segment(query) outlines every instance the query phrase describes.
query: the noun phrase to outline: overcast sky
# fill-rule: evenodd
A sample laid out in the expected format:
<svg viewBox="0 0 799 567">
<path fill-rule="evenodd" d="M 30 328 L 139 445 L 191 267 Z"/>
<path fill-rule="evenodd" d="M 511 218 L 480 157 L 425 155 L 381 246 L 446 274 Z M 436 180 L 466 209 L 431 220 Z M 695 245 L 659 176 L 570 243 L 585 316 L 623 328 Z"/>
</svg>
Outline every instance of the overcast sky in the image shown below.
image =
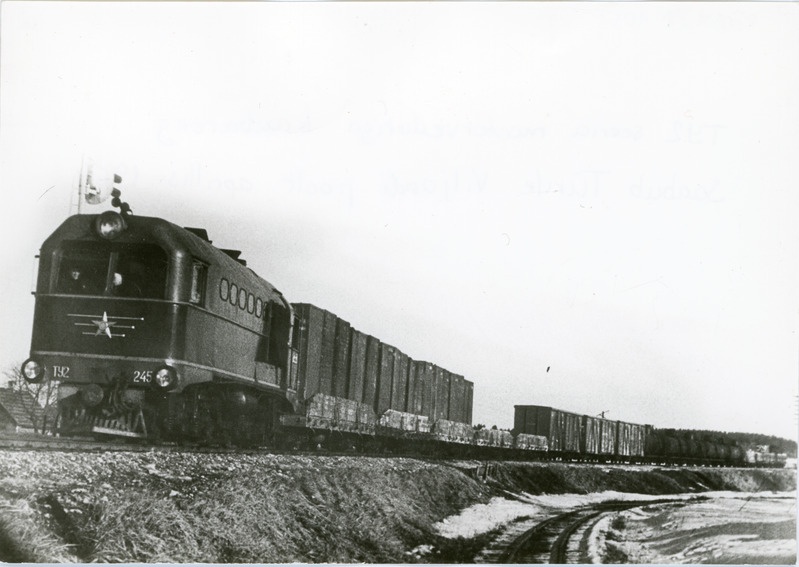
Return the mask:
<svg viewBox="0 0 799 567">
<path fill-rule="evenodd" d="M 30 343 L 34 257 L 41 243 L 71 211 L 82 161 L 123 176 L 123 196 L 139 215 L 161 216 L 183 226 L 204 226 L 218 246 L 240 249 L 252 268 L 295 302 L 313 302 L 420 360 L 432 361 L 475 382 L 474 422 L 511 427 L 514 404 L 539 404 L 660 426 L 763 432 L 796 438 L 799 291 L 799 106 L 799 15 L 795 4 L 333 3 L 61 3 L 4 1 L 0 39 L 0 187 L 3 192 L 0 365 L 7 368 L 27 357 Z"/>
</svg>

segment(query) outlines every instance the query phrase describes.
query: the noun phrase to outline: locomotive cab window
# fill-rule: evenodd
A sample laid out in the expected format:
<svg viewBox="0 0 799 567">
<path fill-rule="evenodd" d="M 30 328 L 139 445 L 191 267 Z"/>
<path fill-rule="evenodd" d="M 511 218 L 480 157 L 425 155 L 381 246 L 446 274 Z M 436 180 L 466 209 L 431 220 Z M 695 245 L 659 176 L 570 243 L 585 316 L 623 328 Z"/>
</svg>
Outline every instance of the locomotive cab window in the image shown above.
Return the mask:
<svg viewBox="0 0 799 567">
<path fill-rule="evenodd" d="M 151 298 L 163 299 L 165 295 L 168 262 L 166 253 L 159 247 L 152 245 L 99 246 L 95 243 L 77 242 L 65 242 L 58 254 L 58 274 L 55 286 L 55 293 L 86 295 L 111 295 L 120 297 Z"/>
<path fill-rule="evenodd" d="M 83 247 L 75 246 L 64 249 L 61 255 L 57 280 L 55 289 L 56 293 L 84 295 L 102 295 L 106 287 L 110 252 L 106 250 L 99 250 L 95 247 Z"/>
<path fill-rule="evenodd" d="M 112 254 L 112 273 L 110 278 L 108 291 L 113 295 L 124 297 L 153 298 L 163 299 L 165 295 L 167 268 L 167 258 L 163 250 L 155 246 L 147 245 L 120 250 L 117 254 Z"/>
</svg>

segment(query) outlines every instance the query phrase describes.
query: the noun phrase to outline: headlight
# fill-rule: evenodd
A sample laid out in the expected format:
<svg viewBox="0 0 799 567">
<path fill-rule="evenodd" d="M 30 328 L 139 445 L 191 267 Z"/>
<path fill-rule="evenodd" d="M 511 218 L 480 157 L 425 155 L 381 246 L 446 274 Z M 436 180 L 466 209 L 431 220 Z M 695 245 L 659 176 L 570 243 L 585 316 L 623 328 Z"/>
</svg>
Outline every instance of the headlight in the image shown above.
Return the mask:
<svg viewBox="0 0 799 567">
<path fill-rule="evenodd" d="M 80 397 L 86 407 L 95 407 L 103 401 L 104 395 L 103 389 L 97 384 L 90 384 L 81 388 L 80 393 Z"/>
<path fill-rule="evenodd" d="M 163 390 L 170 390 L 176 387 L 178 383 L 178 377 L 177 372 L 173 367 L 167 366 L 163 366 L 156 371 L 154 378 L 154 384 L 159 388 Z"/>
<path fill-rule="evenodd" d="M 99 237 L 109 240 L 114 239 L 127 228 L 124 218 L 118 213 L 114 211 L 106 211 L 99 215 L 95 221 L 95 230 Z"/>
<path fill-rule="evenodd" d="M 36 383 L 41 381 L 44 375 L 44 369 L 35 359 L 28 359 L 23 363 L 21 368 L 22 374 L 25 380 L 30 383 Z"/>
</svg>

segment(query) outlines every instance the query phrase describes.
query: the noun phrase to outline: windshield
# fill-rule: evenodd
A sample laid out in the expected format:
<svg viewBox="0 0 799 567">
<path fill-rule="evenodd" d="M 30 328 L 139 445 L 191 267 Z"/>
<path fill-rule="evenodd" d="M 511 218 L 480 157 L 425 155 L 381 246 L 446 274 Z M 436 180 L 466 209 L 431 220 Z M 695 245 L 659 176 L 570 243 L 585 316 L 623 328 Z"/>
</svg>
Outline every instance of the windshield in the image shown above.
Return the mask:
<svg viewBox="0 0 799 567">
<path fill-rule="evenodd" d="M 58 275 L 55 292 L 59 293 L 79 295 L 108 295 L 122 297 L 131 297 L 163 299 L 165 295 L 167 268 L 167 255 L 162 249 L 154 245 L 121 245 L 109 246 L 95 243 L 79 242 L 67 242 L 62 245 L 58 260 Z"/>
</svg>

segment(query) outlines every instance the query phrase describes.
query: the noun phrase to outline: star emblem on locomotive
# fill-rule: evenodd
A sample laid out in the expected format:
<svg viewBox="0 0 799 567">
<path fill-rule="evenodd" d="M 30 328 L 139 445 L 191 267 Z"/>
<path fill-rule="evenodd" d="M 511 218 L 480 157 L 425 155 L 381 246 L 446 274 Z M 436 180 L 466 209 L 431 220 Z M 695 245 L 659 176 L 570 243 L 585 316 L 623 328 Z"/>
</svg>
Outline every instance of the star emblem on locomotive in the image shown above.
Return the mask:
<svg viewBox="0 0 799 567">
<path fill-rule="evenodd" d="M 67 314 L 68 317 L 76 319 L 73 324 L 79 328 L 89 327 L 91 330 L 82 331 L 82 334 L 96 337 L 105 335 L 109 338 L 126 337 L 125 330 L 132 330 L 136 329 L 135 323 L 144 321 L 143 317 L 113 315 L 109 317 L 107 311 L 103 311 L 102 318 L 101 315 L 73 313 Z"/>
<path fill-rule="evenodd" d="M 107 312 L 104 311 L 103 315 L 102 320 L 91 320 L 98 328 L 95 335 L 107 334 L 108 338 L 112 338 L 111 326 L 116 325 L 116 322 L 108 321 Z"/>
</svg>

